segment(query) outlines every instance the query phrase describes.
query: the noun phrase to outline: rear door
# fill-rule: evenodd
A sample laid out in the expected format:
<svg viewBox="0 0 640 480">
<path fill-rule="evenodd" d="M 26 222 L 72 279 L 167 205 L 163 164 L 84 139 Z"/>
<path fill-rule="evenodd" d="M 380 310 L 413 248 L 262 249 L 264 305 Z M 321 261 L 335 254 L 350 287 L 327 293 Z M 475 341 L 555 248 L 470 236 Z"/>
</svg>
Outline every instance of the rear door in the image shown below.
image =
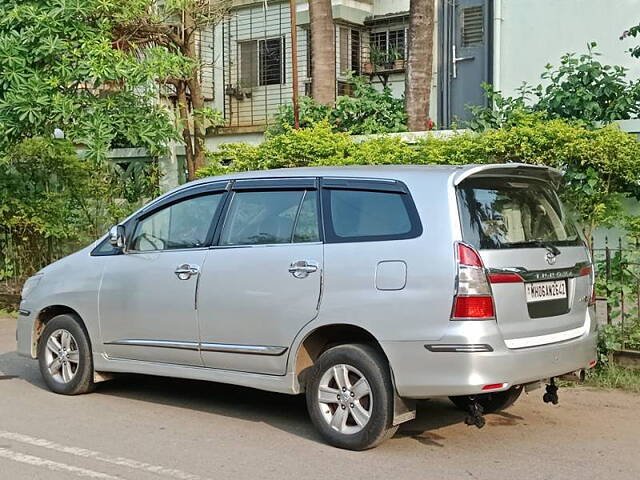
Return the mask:
<svg viewBox="0 0 640 480">
<path fill-rule="evenodd" d="M 526 170 L 510 176 L 482 173 L 469 177 L 458 185 L 458 200 L 464 241 L 478 249 L 485 265 L 489 269 L 498 325 L 509 348 L 523 348 L 558 342 L 577 337 L 583 334 L 591 295 L 592 273 L 588 252 L 575 226 L 567 216 L 551 184 L 537 175 L 526 177 Z M 500 274 L 517 272 L 518 276 Z"/>
</svg>

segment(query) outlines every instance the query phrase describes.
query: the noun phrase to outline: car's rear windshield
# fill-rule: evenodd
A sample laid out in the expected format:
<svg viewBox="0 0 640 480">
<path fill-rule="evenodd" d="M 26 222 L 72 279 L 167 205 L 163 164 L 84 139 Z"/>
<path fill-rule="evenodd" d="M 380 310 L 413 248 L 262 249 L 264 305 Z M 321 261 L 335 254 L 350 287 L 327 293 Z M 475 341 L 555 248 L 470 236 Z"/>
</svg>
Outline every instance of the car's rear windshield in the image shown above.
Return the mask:
<svg viewBox="0 0 640 480">
<path fill-rule="evenodd" d="M 580 245 L 581 241 L 575 226 L 565 214 L 558 198 L 551 186 L 542 181 L 523 179 L 493 178 L 473 178 L 463 181 L 458 188 L 458 200 L 464 240 L 477 248 L 489 249 L 543 247 L 551 244 L 555 246 Z"/>
</svg>

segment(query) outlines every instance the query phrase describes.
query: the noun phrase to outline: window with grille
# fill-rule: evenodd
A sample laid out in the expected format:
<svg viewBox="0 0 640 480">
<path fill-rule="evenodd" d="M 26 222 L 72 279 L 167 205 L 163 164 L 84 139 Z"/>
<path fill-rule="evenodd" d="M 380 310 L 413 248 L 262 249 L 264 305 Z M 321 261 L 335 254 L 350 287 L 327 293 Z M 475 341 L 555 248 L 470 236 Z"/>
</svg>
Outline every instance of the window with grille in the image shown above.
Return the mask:
<svg viewBox="0 0 640 480">
<path fill-rule="evenodd" d="M 397 54 L 397 58 L 394 59 L 404 59 L 405 55 L 405 29 L 399 30 L 392 30 L 388 32 L 388 52 Z"/>
<path fill-rule="evenodd" d="M 312 78 L 312 66 L 313 58 L 312 49 L 311 28 L 306 29 L 306 49 L 307 61 L 306 65 L 307 75 L 306 73 L 307 78 Z"/>
<path fill-rule="evenodd" d="M 261 86 L 268 85 L 275 85 L 285 83 L 284 78 L 284 57 L 283 38 L 273 38 L 259 41 L 259 65 L 260 67 L 259 82 Z"/>
<path fill-rule="evenodd" d="M 340 27 L 339 32 L 339 58 L 340 72 L 342 75 L 346 75 L 351 72 L 356 74 L 360 74 L 361 68 L 361 48 L 360 31 L 346 27 Z"/>
<path fill-rule="evenodd" d="M 241 87 L 246 88 L 257 86 L 276 85 L 285 83 L 285 78 L 284 73 L 285 69 L 284 56 L 284 38 L 279 37 L 270 39 L 239 42 L 240 56 L 240 81 Z"/>
<path fill-rule="evenodd" d="M 371 48 L 380 51 L 387 51 L 387 31 L 382 32 L 373 32 L 370 36 L 370 40 Z"/>
<path fill-rule="evenodd" d="M 372 32 L 370 35 L 370 49 L 389 55 L 394 56 L 389 60 L 401 60 L 405 58 L 406 51 L 405 28 L 400 29 Z"/>
<path fill-rule="evenodd" d="M 361 35 L 360 31 L 351 29 L 351 71 L 358 75 L 361 73 Z"/>
</svg>

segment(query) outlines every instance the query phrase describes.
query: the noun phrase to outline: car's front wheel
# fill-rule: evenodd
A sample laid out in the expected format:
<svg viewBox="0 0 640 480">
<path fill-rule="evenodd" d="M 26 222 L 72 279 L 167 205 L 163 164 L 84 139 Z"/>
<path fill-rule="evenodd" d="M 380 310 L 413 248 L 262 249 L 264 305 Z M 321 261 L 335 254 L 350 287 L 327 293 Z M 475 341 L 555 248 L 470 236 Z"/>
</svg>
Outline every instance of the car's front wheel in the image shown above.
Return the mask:
<svg viewBox="0 0 640 480">
<path fill-rule="evenodd" d="M 89 338 L 78 318 L 68 314 L 64 314 L 55 317 L 48 322 L 39 341 L 38 352 L 39 365 L 42 376 L 49 389 L 57 393 L 68 395 L 74 395 L 87 393 L 93 389 L 93 365 Z"/>
<path fill-rule="evenodd" d="M 374 447 L 393 435 L 398 428 L 392 425 L 393 417 L 393 389 L 388 363 L 382 354 L 372 346 L 365 344 L 348 344 L 330 348 L 321 355 L 313 368 L 306 390 L 307 407 L 312 421 L 324 439 L 329 443 L 337 447 L 353 450 L 362 450 Z"/>
</svg>

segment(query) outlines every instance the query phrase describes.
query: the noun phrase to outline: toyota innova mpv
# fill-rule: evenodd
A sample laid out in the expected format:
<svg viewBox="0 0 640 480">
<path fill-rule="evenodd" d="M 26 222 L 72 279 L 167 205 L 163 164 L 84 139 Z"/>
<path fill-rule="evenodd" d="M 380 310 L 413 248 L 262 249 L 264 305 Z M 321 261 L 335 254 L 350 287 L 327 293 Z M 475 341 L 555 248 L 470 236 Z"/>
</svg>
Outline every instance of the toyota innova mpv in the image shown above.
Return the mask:
<svg viewBox="0 0 640 480">
<path fill-rule="evenodd" d="M 69 395 L 84 393 L 113 373 L 128 372 L 222 382 L 289 394 L 306 393 L 309 416 L 324 439 L 335 446 L 357 450 L 373 447 L 393 434 L 399 424 L 415 417 L 415 400 L 446 395 L 467 413 L 467 423 L 482 426 L 484 413 L 508 408 L 523 391 L 547 382 L 545 401 L 558 402 L 554 378 L 595 365 L 594 269 L 587 248 L 555 193 L 559 172 L 543 167 L 506 163 L 501 165 L 308 168 L 240 173 L 191 182 L 149 203 L 92 245 L 41 270 L 25 283 L 17 329 L 18 351 L 37 360 L 48 388 Z"/>
</svg>

